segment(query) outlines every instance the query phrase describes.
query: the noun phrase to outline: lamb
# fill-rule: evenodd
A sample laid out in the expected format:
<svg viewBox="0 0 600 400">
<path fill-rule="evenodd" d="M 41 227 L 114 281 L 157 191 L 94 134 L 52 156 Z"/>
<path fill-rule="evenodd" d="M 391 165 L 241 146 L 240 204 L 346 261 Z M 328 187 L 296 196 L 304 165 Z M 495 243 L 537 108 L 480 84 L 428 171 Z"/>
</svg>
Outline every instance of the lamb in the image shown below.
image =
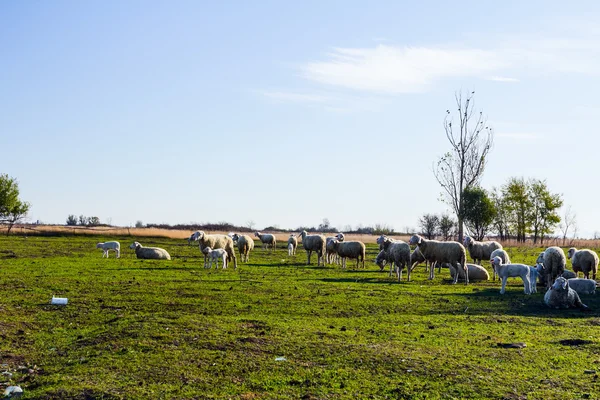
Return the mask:
<svg viewBox="0 0 600 400">
<path fill-rule="evenodd" d="M 580 295 L 589 294 L 595 294 L 597 284 L 595 280 L 590 279 L 572 278 L 573 279 L 568 279 L 569 287 L 574 290 Z"/>
<path fill-rule="evenodd" d="M 250 251 L 254 249 L 254 240 L 250 236 L 246 235 L 240 235 L 235 233 L 230 236 L 240 252 L 241 262 L 249 262 L 249 255 Z"/>
<path fill-rule="evenodd" d="M 495 241 L 491 241 L 481 242 L 475 240 L 469 236 L 465 236 L 463 241 L 464 245 L 469 251 L 469 253 L 475 264 L 480 264 L 484 260 L 489 260 L 493 257 L 491 255 L 494 250 L 501 249 L 503 248 L 501 244 Z"/>
<path fill-rule="evenodd" d="M 107 257 L 105 258 L 109 258 L 109 250 L 114 250 L 116 253 L 116 258 L 120 258 L 120 243 L 117 241 L 107 241 L 109 242 L 97 243 L 96 248 L 100 248 L 103 249 L 103 253 L 102 258 Z"/>
<path fill-rule="evenodd" d="M 383 251 L 386 255 L 386 259 L 390 264 L 390 277 L 392 273 L 392 267 L 395 266 L 395 269 L 398 280 L 400 281 L 402 276 L 402 270 L 405 266 L 407 269 L 407 281 L 410 281 L 410 274 L 412 270 L 410 245 L 400 240 L 394 240 L 386 237 L 381 244 Z M 381 264 L 379 268 L 383 268 Z"/>
<path fill-rule="evenodd" d="M 489 280 L 489 273 L 484 267 L 480 265 L 467 263 L 468 273 L 470 281 L 485 281 Z M 457 271 L 451 264 L 445 263 L 441 266 L 449 268 L 451 277 L 453 278 Z M 464 271 L 459 268 L 459 279 L 464 279 Z"/>
<path fill-rule="evenodd" d="M 540 263 L 543 264 L 542 275 L 540 275 L 545 282 L 548 290 L 557 277 L 561 276 L 564 271 L 566 264 L 566 258 L 564 252 L 560 247 L 553 246 L 548 248 L 538 256 L 536 263 Z"/>
<path fill-rule="evenodd" d="M 596 278 L 599 260 L 597 253 L 591 250 L 587 249 L 578 250 L 573 247 L 568 250 L 567 257 L 571 259 L 572 267 L 574 272 L 577 273 L 581 271 L 586 279 L 590 279 L 589 275 L 592 271 L 594 281 Z"/>
<path fill-rule="evenodd" d="M 428 240 L 418 235 L 413 235 L 409 241 L 409 245 L 417 245 L 419 250 L 423 255 L 432 265 L 436 262 L 443 263 L 449 263 L 456 266 L 464 271 L 465 275 L 465 284 L 469 283 L 468 270 L 466 264 L 466 250 L 460 243 L 452 241 L 444 242 L 433 240 Z M 434 275 L 434 270 L 433 266 L 430 270 L 430 279 L 433 279 Z M 453 284 L 456 284 L 459 276 L 457 273 L 454 277 Z"/>
<path fill-rule="evenodd" d="M 589 307 L 581 302 L 578 293 L 569 286 L 569 280 L 562 277 L 558 277 L 546 292 L 544 296 L 544 302 L 549 308 L 564 309 L 572 307 L 577 307 L 583 310 L 589 310 Z"/>
<path fill-rule="evenodd" d="M 219 259 L 221 259 L 223 264 L 223 269 L 227 268 L 227 251 L 221 248 L 212 250 L 210 247 L 206 247 L 201 250 L 209 260 L 208 269 L 212 269 L 212 263 L 216 261 L 216 265 L 215 269 L 218 269 L 219 265 Z"/>
<path fill-rule="evenodd" d="M 336 254 L 338 254 L 341 259 L 342 263 L 342 268 L 346 268 L 346 259 L 349 258 L 356 259 L 357 261 L 356 267 L 359 268 L 359 262 L 362 262 L 362 268 L 366 268 L 364 262 L 366 252 L 366 248 L 365 243 L 358 241 L 341 242 L 337 240 L 333 240 L 332 245 L 335 250 Z"/>
<path fill-rule="evenodd" d="M 490 256 L 490 260 L 497 256 L 501 257 L 502 263 L 503 264 L 511 264 L 509 256 L 507 252 L 501 248 L 502 249 L 497 249 L 492 252 Z M 495 282 L 496 278 L 496 272 L 492 264 L 493 275 L 493 279 Z"/>
<path fill-rule="evenodd" d="M 313 251 L 317 252 L 318 257 L 318 261 L 317 266 L 324 265 L 324 261 L 323 257 L 325 253 L 325 237 L 321 235 L 310 235 L 304 230 L 298 235 L 302 237 L 302 242 L 303 246 L 307 253 L 307 265 L 309 265 L 311 256 Z"/>
<path fill-rule="evenodd" d="M 294 234 L 290 234 L 290 236 L 288 239 L 288 255 L 295 255 L 298 243 L 297 238 Z"/>
<path fill-rule="evenodd" d="M 144 247 L 138 242 L 134 242 L 128 247 L 131 249 L 135 249 L 135 252 L 138 259 L 158 259 L 171 260 L 169 253 L 165 250 L 161 248 L 153 247 Z"/>
<path fill-rule="evenodd" d="M 498 255 L 489 261 L 493 264 L 493 265 L 499 277 L 502 281 L 502 286 L 499 294 L 505 294 L 505 288 L 508 277 L 521 277 L 524 285 L 524 294 L 531 294 L 531 285 L 532 285 L 530 277 L 531 275 L 531 270 L 529 266 L 522 264 L 502 264 L 502 260 Z"/>
<path fill-rule="evenodd" d="M 263 249 L 268 249 L 270 245 L 273 252 L 276 248 L 276 238 L 274 235 L 270 234 L 263 234 L 259 232 L 255 232 L 255 236 L 259 238 L 263 245 Z"/>
<path fill-rule="evenodd" d="M 202 231 L 198 231 L 193 235 L 196 235 L 196 239 L 199 243 L 199 248 L 202 253 L 205 247 L 209 247 L 212 249 L 217 249 L 221 248 L 225 250 L 228 255 L 227 262 L 230 263 L 232 259 L 234 264 L 234 269 L 237 269 L 237 260 L 235 255 L 234 248 L 233 239 L 227 235 L 218 234 L 208 235 Z M 204 266 L 206 269 L 207 263 L 207 257 L 205 254 L 204 259 Z"/>
</svg>

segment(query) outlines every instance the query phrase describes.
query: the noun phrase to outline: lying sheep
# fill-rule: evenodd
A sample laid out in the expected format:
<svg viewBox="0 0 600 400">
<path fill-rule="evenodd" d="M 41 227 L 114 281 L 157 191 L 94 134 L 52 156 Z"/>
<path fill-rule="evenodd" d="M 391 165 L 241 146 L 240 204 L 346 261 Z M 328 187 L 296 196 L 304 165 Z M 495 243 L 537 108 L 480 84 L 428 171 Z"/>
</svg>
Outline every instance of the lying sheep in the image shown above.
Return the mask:
<svg viewBox="0 0 600 400">
<path fill-rule="evenodd" d="M 536 267 L 537 275 L 539 284 L 542 286 L 546 287 L 546 283 L 543 264 L 537 262 Z M 566 279 L 570 279 L 577 278 L 577 274 L 570 270 L 564 269 L 566 270 L 560 275 Z"/>
<path fill-rule="evenodd" d="M 463 270 L 465 274 L 465 284 L 469 283 L 468 270 L 466 264 L 466 250 L 460 243 L 452 241 L 444 242 L 433 240 L 428 240 L 418 235 L 413 235 L 409 241 L 409 245 L 416 245 L 423 255 L 425 259 L 429 261 L 432 266 L 434 262 L 445 263 L 449 263 Z M 430 279 L 433 279 L 434 275 L 434 270 L 433 266 L 430 270 Z M 459 275 L 460 274 L 456 274 L 452 283 L 456 285 Z"/>
<path fill-rule="evenodd" d="M 199 243 L 199 248 L 202 253 L 204 248 L 209 247 L 212 249 L 217 249 L 221 248 L 225 250 L 228 254 L 227 263 L 229 264 L 233 260 L 234 265 L 234 269 L 237 269 L 237 259 L 235 255 L 234 248 L 233 239 L 227 235 L 218 234 L 208 235 L 202 231 L 198 231 L 193 235 L 196 235 L 196 239 Z M 207 257 L 208 256 L 204 255 L 204 267 L 207 268 Z"/>
<path fill-rule="evenodd" d="M 332 243 L 334 249 L 336 253 L 341 259 L 342 264 L 342 268 L 346 268 L 346 259 L 349 258 L 357 260 L 356 268 L 358 268 L 361 261 L 362 263 L 362 268 L 365 268 L 364 259 L 365 261 L 366 247 L 363 242 L 357 241 L 341 242 L 336 239 Z"/>
<path fill-rule="evenodd" d="M 102 258 L 107 257 L 105 258 L 109 258 L 109 250 L 114 250 L 116 253 L 116 258 L 120 258 L 120 243 L 117 241 L 107 241 L 109 242 L 97 243 L 96 248 L 100 248 L 103 249 L 103 253 Z"/>
<path fill-rule="evenodd" d="M 490 256 L 490 260 L 497 256 L 501 258 L 502 262 L 502 264 L 511 264 L 510 259 L 508 254 L 505 250 L 501 249 L 497 249 L 492 252 Z M 492 264 L 493 275 L 493 279 L 495 282 L 496 278 L 496 272 Z"/>
<path fill-rule="evenodd" d="M 240 235 L 235 233 L 230 236 L 240 252 L 241 262 L 249 262 L 249 255 L 250 251 L 254 249 L 254 240 L 250 236 L 246 235 Z"/>
<path fill-rule="evenodd" d="M 297 237 L 293 234 L 290 234 L 290 236 L 288 239 L 288 255 L 295 255 L 298 243 Z"/>
<path fill-rule="evenodd" d="M 318 262 L 317 266 L 325 265 L 324 259 L 325 251 L 325 237 L 321 235 L 315 234 L 310 236 L 304 229 L 299 235 L 302 239 L 302 244 L 307 253 L 307 265 L 309 265 L 311 256 L 313 251 L 317 252 L 318 258 Z"/>
<path fill-rule="evenodd" d="M 216 261 L 216 265 L 215 269 L 218 269 L 219 265 L 219 259 L 221 259 L 223 264 L 223 269 L 227 268 L 227 251 L 221 248 L 212 250 L 210 247 L 206 247 L 201 250 L 209 260 L 208 267 L 206 268 L 211 269 L 212 267 L 212 263 Z"/>
<path fill-rule="evenodd" d="M 491 241 L 481 242 L 475 240 L 469 236 L 465 236 L 463 242 L 475 264 L 481 264 L 482 261 L 486 260 L 490 260 L 492 257 L 492 252 L 495 250 L 501 249 L 503 248 L 501 244 L 495 241 Z"/>
<path fill-rule="evenodd" d="M 591 250 L 587 249 L 578 250 L 573 247 L 568 250 L 567 257 L 571 259 L 572 267 L 574 272 L 577 273 L 581 271 L 586 279 L 590 279 L 589 275 L 591 271 L 593 278 L 595 281 L 597 272 L 599 260 L 597 253 Z"/>
<path fill-rule="evenodd" d="M 467 263 L 468 273 L 469 279 L 471 282 L 476 281 L 485 281 L 489 280 L 489 273 L 484 267 L 480 265 Z M 449 268 L 451 277 L 453 280 L 456 273 L 457 269 L 448 263 L 443 263 L 441 266 Z M 464 272 L 462 269 L 458 269 L 459 275 L 459 279 L 464 280 Z"/>
<path fill-rule="evenodd" d="M 576 291 L 580 295 L 595 294 L 597 284 L 595 280 L 582 278 L 571 278 L 573 279 L 568 279 L 568 281 L 570 288 Z"/>
<path fill-rule="evenodd" d="M 532 283 L 530 278 L 531 270 L 529 266 L 522 264 L 502 264 L 501 258 L 498 255 L 489 261 L 493 264 L 498 276 L 502 281 L 502 286 L 500 291 L 500 295 L 505 293 L 505 288 L 508 277 L 521 277 L 524 285 L 524 294 L 531 294 L 531 287 Z"/>
<path fill-rule="evenodd" d="M 134 249 L 138 259 L 158 259 L 171 260 L 169 253 L 165 250 L 161 248 L 153 247 L 144 247 L 138 242 L 133 242 L 129 247 L 130 249 Z"/>
<path fill-rule="evenodd" d="M 272 234 L 263 234 L 260 232 L 255 232 L 255 236 L 259 238 L 262 243 L 262 248 L 264 249 L 268 249 L 270 245 L 273 252 L 276 248 L 276 237 Z"/>
<path fill-rule="evenodd" d="M 542 275 L 540 275 L 546 284 L 548 290 L 557 277 L 561 276 L 565 270 L 566 262 L 566 258 L 564 252 L 560 247 L 553 246 L 547 248 L 544 252 L 540 253 L 535 263 L 539 263 L 543 264 Z"/>
<path fill-rule="evenodd" d="M 582 303 L 578 294 L 578 293 L 569 286 L 569 280 L 562 277 L 558 277 L 546 292 L 544 296 L 544 303 L 549 307 L 559 309 L 564 309 L 573 307 L 577 307 L 588 311 L 589 307 Z"/>
</svg>

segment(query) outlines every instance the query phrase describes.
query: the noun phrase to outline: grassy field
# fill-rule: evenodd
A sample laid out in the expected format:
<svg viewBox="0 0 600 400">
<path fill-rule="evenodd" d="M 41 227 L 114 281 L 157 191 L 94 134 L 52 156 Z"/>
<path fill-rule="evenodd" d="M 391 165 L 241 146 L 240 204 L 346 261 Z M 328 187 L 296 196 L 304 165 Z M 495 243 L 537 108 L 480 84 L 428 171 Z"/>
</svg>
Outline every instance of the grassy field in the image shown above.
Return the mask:
<svg viewBox="0 0 600 400">
<path fill-rule="evenodd" d="M 447 269 L 433 281 L 427 280 L 424 267 L 416 267 L 412 282 L 395 282 L 373 264 L 376 246 L 369 244 L 367 270 L 342 270 L 336 266 L 305 266 L 306 256 L 300 247 L 297 256 L 289 257 L 283 246 L 273 254 L 256 248 L 247 264 L 239 263 L 238 270 L 204 270 L 198 249 L 179 239 L 145 238 L 141 243 L 167 248 L 173 261 L 136 260 L 133 251 L 126 248 L 133 240 L 129 237 L 119 237 L 123 248 L 121 259 L 102 259 L 94 244 L 104 237 L 11 237 L 0 237 L 0 274 L 3 290 L 0 306 L 0 388 L 16 383 L 24 389 L 26 399 L 262 399 L 559 399 L 600 398 L 598 375 L 600 368 L 600 297 L 582 296 L 592 312 L 549 310 L 542 303 L 543 293 L 525 296 L 520 280 L 511 280 L 504 296 L 499 295 L 499 282 L 450 285 Z M 540 249 L 520 247 L 507 249 L 514 262 L 533 263 Z M 68 306 L 50 306 L 51 296 L 70 298 Z M 526 348 L 504 348 L 505 344 L 525 342 Z"/>
</svg>

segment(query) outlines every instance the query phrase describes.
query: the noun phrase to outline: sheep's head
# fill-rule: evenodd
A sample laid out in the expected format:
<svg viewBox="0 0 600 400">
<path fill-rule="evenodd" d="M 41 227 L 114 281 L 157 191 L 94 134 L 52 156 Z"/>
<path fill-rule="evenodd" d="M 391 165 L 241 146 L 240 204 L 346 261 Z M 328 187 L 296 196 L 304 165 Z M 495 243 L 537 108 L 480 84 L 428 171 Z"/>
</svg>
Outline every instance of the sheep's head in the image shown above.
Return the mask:
<svg viewBox="0 0 600 400">
<path fill-rule="evenodd" d="M 338 239 L 336 240 L 343 241 L 344 241 L 345 237 L 343 233 L 338 233 L 335 237 Z"/>
<path fill-rule="evenodd" d="M 577 249 L 573 247 L 569 249 L 567 255 L 568 259 L 571 259 L 577 250 Z"/>
<path fill-rule="evenodd" d="M 569 287 L 568 280 L 563 277 L 558 277 L 553 284 L 550 289 L 552 290 L 563 291 L 568 291 Z"/>
<path fill-rule="evenodd" d="M 379 266 L 382 270 L 386 263 L 385 257 L 385 253 L 384 251 L 380 251 L 377 256 L 375 260 L 375 264 Z"/>
<path fill-rule="evenodd" d="M 237 242 L 238 241 L 240 236 L 238 235 L 240 234 L 234 233 L 230 236 L 234 242 Z"/>
<path fill-rule="evenodd" d="M 418 235 L 413 235 L 409 240 L 409 244 L 412 245 L 417 245 L 421 244 L 422 240 L 422 238 Z"/>
<path fill-rule="evenodd" d="M 135 249 L 141 246 L 142 245 L 138 242 L 136 242 L 132 243 L 129 247 L 131 249 Z"/>
<path fill-rule="evenodd" d="M 258 237 L 260 237 L 261 233 L 257 231 L 256 233 L 255 231 L 255 236 Z"/>
<path fill-rule="evenodd" d="M 501 257 L 497 256 L 494 256 L 490 261 L 495 267 L 499 267 L 497 266 L 501 265 L 502 261 Z"/>
<path fill-rule="evenodd" d="M 386 236 L 382 234 L 379 238 L 378 237 L 376 243 L 380 245 L 388 238 Z"/>
<path fill-rule="evenodd" d="M 544 274 L 544 271 L 545 269 L 542 263 L 536 263 L 536 269 L 539 275 Z"/>
<path fill-rule="evenodd" d="M 464 246 L 468 247 L 469 246 L 470 246 L 473 241 L 473 239 L 469 236 L 468 235 L 464 237 L 463 242 Z"/>
<path fill-rule="evenodd" d="M 97 243 L 96 248 L 103 248 L 101 247 L 105 244 L 103 243 Z"/>
<path fill-rule="evenodd" d="M 202 252 L 206 255 L 212 251 L 212 249 L 211 248 L 207 246 L 207 248 L 206 246 L 203 250 L 202 248 Z"/>
<path fill-rule="evenodd" d="M 308 231 L 304 230 L 298 235 L 302 237 L 303 240 L 307 235 L 307 232 Z"/>
<path fill-rule="evenodd" d="M 541 252 L 536 260 L 536 263 L 539 263 L 543 264 L 544 260 L 544 252 Z"/>
</svg>

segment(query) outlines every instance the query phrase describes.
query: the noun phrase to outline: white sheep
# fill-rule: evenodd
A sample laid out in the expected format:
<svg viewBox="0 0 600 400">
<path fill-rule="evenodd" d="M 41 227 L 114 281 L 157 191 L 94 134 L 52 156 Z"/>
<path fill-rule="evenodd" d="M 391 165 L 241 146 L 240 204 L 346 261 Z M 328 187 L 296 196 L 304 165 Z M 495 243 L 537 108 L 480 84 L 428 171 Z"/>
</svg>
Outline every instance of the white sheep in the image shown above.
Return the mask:
<svg viewBox="0 0 600 400">
<path fill-rule="evenodd" d="M 355 241 L 341 242 L 335 239 L 332 243 L 336 253 L 341 259 L 342 263 L 342 268 L 346 268 L 346 259 L 349 258 L 356 259 L 357 261 L 356 267 L 359 268 L 359 262 L 362 262 L 362 268 L 366 268 L 364 262 L 366 251 L 366 247 L 364 243 L 359 241 Z"/>
<path fill-rule="evenodd" d="M 539 263 L 543 264 L 542 274 L 540 276 L 540 280 L 544 281 L 548 290 L 558 276 L 562 275 L 565 269 L 566 263 L 566 258 L 564 252 L 560 247 L 554 246 L 547 248 L 544 252 L 540 253 L 535 263 Z"/>
<path fill-rule="evenodd" d="M 489 260 L 493 257 L 491 255 L 494 250 L 501 249 L 503 248 L 501 244 L 495 241 L 490 241 L 482 242 L 474 240 L 471 236 L 465 236 L 463 241 L 464 245 L 469 251 L 469 253 L 475 264 L 481 264 L 481 262 L 485 260 Z"/>
<path fill-rule="evenodd" d="M 544 286 L 545 288 L 546 284 L 544 271 L 544 267 L 542 263 L 536 263 L 536 267 L 537 277 L 540 285 Z M 566 270 L 560 275 L 566 279 L 570 279 L 577 278 L 577 274 L 570 270 L 565 269 Z"/>
<path fill-rule="evenodd" d="M 544 296 L 544 303 L 549 307 L 559 309 L 563 309 L 573 307 L 577 307 L 588 311 L 589 307 L 582 303 L 578 294 L 578 293 L 569 286 L 569 280 L 562 277 L 558 277 L 546 292 Z"/>
<path fill-rule="evenodd" d="M 538 270 L 537 265 L 535 266 L 529 266 L 530 270 L 530 278 L 529 276 L 530 282 L 530 294 L 537 293 L 537 284 Z"/>
<path fill-rule="evenodd" d="M 193 240 L 197 240 L 199 243 L 199 248 L 202 254 L 205 247 L 209 247 L 212 249 L 217 249 L 222 248 L 227 252 L 228 256 L 227 262 L 229 263 L 233 260 L 234 265 L 234 269 L 237 269 L 237 259 L 235 255 L 233 240 L 230 236 L 226 235 L 218 234 L 208 235 L 202 231 L 197 232 L 192 235 L 197 237 Z M 207 257 L 208 256 L 204 255 L 204 266 L 206 269 L 207 263 Z"/>
<path fill-rule="evenodd" d="M 250 236 L 246 235 L 242 235 L 235 233 L 230 235 L 234 243 L 238 248 L 242 262 L 249 262 L 249 255 L 250 251 L 254 249 L 254 240 Z"/>
<path fill-rule="evenodd" d="M 194 231 L 187 240 L 188 241 L 188 245 L 192 243 L 193 242 L 198 240 L 199 236 L 202 231 Z"/>
<path fill-rule="evenodd" d="M 333 245 L 333 241 L 336 240 L 340 242 L 344 241 L 345 237 L 343 233 L 340 233 L 335 236 L 325 238 L 326 242 L 326 262 L 332 264 L 340 264 L 340 258 L 338 254 L 337 254 Z"/>
<path fill-rule="evenodd" d="M 218 269 L 219 265 L 219 259 L 221 259 L 223 264 L 223 269 L 227 268 L 227 251 L 221 248 L 212 250 L 209 246 L 202 249 L 203 254 L 208 257 L 209 261 L 207 269 L 211 269 L 213 262 L 216 262 L 216 266 L 215 269 Z"/>
<path fill-rule="evenodd" d="M 302 239 L 302 244 L 307 253 L 307 265 L 309 265 L 311 256 L 313 251 L 317 252 L 318 257 L 318 261 L 317 266 L 325 265 L 324 257 L 325 253 L 325 236 L 315 234 L 310 236 L 304 229 L 299 235 Z"/>
<path fill-rule="evenodd" d="M 509 264 L 511 263 L 510 258 L 507 252 L 503 249 L 497 249 L 492 252 L 490 256 L 490 260 L 497 256 L 501 258 L 502 262 L 502 264 Z M 493 279 L 495 282 L 496 278 L 496 272 L 492 264 L 493 275 Z"/>
<path fill-rule="evenodd" d="M 436 262 L 443 263 L 449 263 L 461 269 L 465 272 L 465 284 L 469 283 L 468 270 L 466 264 L 466 251 L 463 245 L 455 241 L 442 242 L 434 240 L 428 240 L 418 235 L 414 235 L 409 239 L 409 244 L 418 246 L 419 249 L 423 255 L 432 265 Z M 434 278 L 434 267 L 430 268 L 430 279 Z M 452 283 L 456 285 L 459 275 L 460 274 L 456 274 Z"/>
<path fill-rule="evenodd" d="M 109 241 L 107 242 L 97 243 L 96 248 L 100 248 L 103 249 L 103 253 L 102 258 L 107 257 L 105 258 L 109 258 L 109 250 L 114 250 L 116 253 L 116 258 L 120 258 L 120 243 L 117 241 Z"/>
<path fill-rule="evenodd" d="M 590 294 L 595 294 L 597 284 L 595 280 L 582 278 L 573 278 L 568 280 L 570 288 L 576 291 L 579 295 Z"/>
<path fill-rule="evenodd" d="M 276 237 L 272 234 L 264 234 L 258 231 L 254 234 L 261 240 L 263 249 L 268 249 L 270 245 L 273 252 L 276 248 Z"/>
<path fill-rule="evenodd" d="M 504 294 L 507 280 L 510 277 L 519 277 L 522 279 L 524 286 L 524 294 L 531 294 L 531 282 L 530 278 L 531 274 L 531 270 L 529 266 L 522 264 L 502 264 L 502 260 L 498 255 L 489 261 L 493 264 L 498 276 L 502 282 L 502 286 L 499 294 Z"/>
<path fill-rule="evenodd" d="M 288 255 L 290 255 L 291 256 L 296 254 L 296 251 L 298 243 L 297 237 L 293 234 L 290 234 L 290 236 L 288 239 Z"/>
<path fill-rule="evenodd" d="M 392 275 L 392 271 L 395 270 L 399 282 L 402 276 L 402 271 L 406 266 L 407 270 L 407 281 L 410 281 L 410 273 L 412 272 L 411 255 L 410 247 L 406 242 L 385 237 L 380 245 L 382 248 L 386 256 L 386 261 L 390 262 L 390 276 Z M 378 264 L 382 270 L 383 264 Z"/>
<path fill-rule="evenodd" d="M 581 271 L 586 279 L 590 279 L 590 272 L 592 272 L 593 279 L 595 280 L 598 268 L 599 259 L 597 253 L 591 250 L 587 249 L 583 249 L 579 250 L 573 247 L 568 250 L 567 256 L 571 260 L 573 272 L 577 273 Z"/>
<path fill-rule="evenodd" d="M 476 264 L 467 263 L 468 273 L 469 279 L 471 282 L 476 281 L 487 281 L 490 277 L 488 272 L 483 266 Z M 443 263 L 442 267 L 448 267 L 450 271 L 451 278 L 454 279 L 454 275 L 456 274 L 457 269 L 448 263 Z M 462 269 L 458 269 L 459 275 L 459 279 L 464 280 L 464 272 Z"/>
<path fill-rule="evenodd" d="M 171 260 L 169 253 L 165 250 L 161 248 L 153 247 L 144 247 L 138 242 L 133 242 L 129 247 L 130 249 L 134 249 L 138 259 L 158 259 Z"/>
</svg>

